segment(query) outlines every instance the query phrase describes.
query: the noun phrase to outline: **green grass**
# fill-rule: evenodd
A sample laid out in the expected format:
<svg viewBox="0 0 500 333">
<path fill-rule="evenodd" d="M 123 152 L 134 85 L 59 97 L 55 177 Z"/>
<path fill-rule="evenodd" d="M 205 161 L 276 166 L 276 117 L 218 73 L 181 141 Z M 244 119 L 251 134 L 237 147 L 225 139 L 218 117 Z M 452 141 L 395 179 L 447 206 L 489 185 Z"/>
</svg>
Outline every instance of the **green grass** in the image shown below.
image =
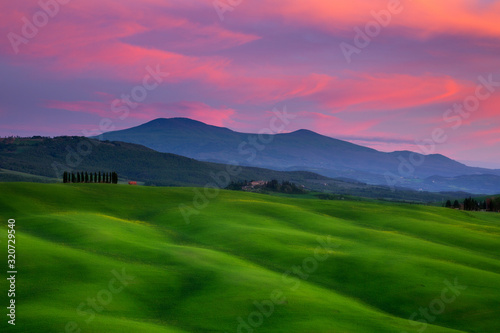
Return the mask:
<svg viewBox="0 0 500 333">
<path fill-rule="evenodd" d="M 281 304 L 275 304 L 271 316 L 262 316 L 262 323 L 253 332 L 417 332 L 424 324 L 407 320 L 413 313 L 437 303 L 447 280 L 468 287 L 429 322 L 425 332 L 500 332 L 500 214 L 465 212 L 436 207 L 363 201 L 300 199 L 223 190 L 186 223 L 179 210 L 179 204 L 193 205 L 194 188 L 160 188 L 98 184 L 65 184 L 0 183 L 0 239 L 6 262 L 7 219 L 16 218 L 17 279 L 16 284 L 17 319 L 15 327 L 7 324 L 5 317 L 0 324 L 0 332 L 64 332 L 67 324 L 73 322 L 83 332 L 237 332 L 240 317 L 248 324 L 248 317 L 257 310 L 254 302 L 266 302 L 277 289 L 287 299 Z M 112 271 L 123 272 L 134 277 L 121 291 L 110 293 L 110 280 L 118 288 Z M 92 317 L 86 300 L 99 297 L 106 303 Z M 6 279 L 0 281 L 2 305 L 8 304 Z M 310 273 L 301 277 L 290 271 L 305 263 Z M 324 242 L 330 236 L 331 248 L 319 249 L 318 236 Z M 313 260 L 317 248 L 317 255 L 327 258 L 323 261 Z"/>
</svg>

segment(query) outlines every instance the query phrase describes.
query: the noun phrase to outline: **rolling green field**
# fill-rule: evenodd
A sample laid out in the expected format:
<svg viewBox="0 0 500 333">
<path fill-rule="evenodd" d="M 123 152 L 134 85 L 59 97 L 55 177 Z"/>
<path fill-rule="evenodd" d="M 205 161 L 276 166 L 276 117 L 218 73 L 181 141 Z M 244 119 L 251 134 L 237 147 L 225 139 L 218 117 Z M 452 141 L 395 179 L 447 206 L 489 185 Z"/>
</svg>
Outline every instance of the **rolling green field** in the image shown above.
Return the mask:
<svg viewBox="0 0 500 333">
<path fill-rule="evenodd" d="M 161 188 L 98 184 L 73 184 L 0 183 L 0 241 L 4 260 L 0 284 L 2 308 L 0 332 L 306 332 L 500 332 L 500 214 L 464 212 L 436 207 L 361 201 L 298 199 L 239 192 L 223 191 L 206 202 L 197 197 L 197 204 L 205 207 L 190 214 L 188 224 L 179 209 L 180 203 L 192 207 L 194 194 L 204 189 L 184 188 Z M 16 219 L 16 326 L 7 324 L 8 286 L 5 276 L 7 260 L 7 219 Z"/>
</svg>

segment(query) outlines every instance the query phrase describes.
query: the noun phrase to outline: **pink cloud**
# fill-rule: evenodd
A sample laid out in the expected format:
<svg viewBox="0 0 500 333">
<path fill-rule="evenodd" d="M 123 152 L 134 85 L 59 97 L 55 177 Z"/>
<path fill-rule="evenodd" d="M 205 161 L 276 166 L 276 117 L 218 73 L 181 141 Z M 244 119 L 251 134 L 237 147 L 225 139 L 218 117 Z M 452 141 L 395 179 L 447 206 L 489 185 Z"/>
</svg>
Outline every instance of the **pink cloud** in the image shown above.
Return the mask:
<svg viewBox="0 0 500 333">
<path fill-rule="evenodd" d="M 236 113 L 234 109 L 226 108 L 213 108 L 206 104 L 199 102 L 193 102 L 184 101 L 173 103 L 144 103 L 140 104 L 134 109 L 129 108 L 125 118 L 138 119 L 144 121 L 148 121 L 156 118 L 185 117 L 195 119 L 216 126 L 226 126 L 231 120 L 231 116 Z M 125 112 L 113 112 L 111 102 L 93 101 L 74 101 L 70 102 L 64 101 L 47 101 L 44 106 L 50 108 L 74 112 L 79 112 L 96 115 L 105 118 L 117 119 L 124 116 Z"/>
<path fill-rule="evenodd" d="M 33 39 L 15 56 L 6 38 L 0 45 L 1 65 L 13 72 L 7 80 L 18 82 L 18 72 L 29 73 L 37 84 L 48 82 L 47 89 L 53 88 L 44 107 L 113 118 L 121 116 L 110 111 L 115 96 L 111 93 L 118 83 L 140 84 L 148 66 L 158 66 L 171 75 L 165 79 L 169 89 L 168 99 L 155 103 L 143 103 L 129 113 L 131 119 L 146 121 L 159 117 L 190 117 L 215 125 L 253 131 L 261 125 L 270 105 L 288 101 L 301 110 L 297 128 L 309 128 L 326 135 L 356 138 L 368 144 L 377 145 L 391 137 L 406 141 L 408 135 L 425 137 L 434 126 L 450 128 L 441 118 L 445 110 L 474 92 L 476 75 L 498 67 L 496 41 L 500 35 L 500 1 L 473 0 L 403 1 L 404 9 L 364 52 L 356 67 L 331 61 L 332 50 L 340 53 L 338 41 L 352 41 L 355 26 L 363 27 L 372 17 L 370 12 L 386 9 L 389 0 L 320 1 L 284 0 L 243 2 L 226 15 L 227 21 L 220 22 L 211 1 L 201 0 L 181 1 L 161 0 L 70 1 Z M 484 121 L 500 125 L 498 109 L 500 97 L 495 95 L 482 103 L 479 110 L 464 120 L 459 132 L 466 138 L 495 146 L 499 134 L 493 129 L 483 127 Z M 37 1 L 4 1 L 0 3 L 0 35 L 5 36 L 10 32 L 20 33 L 23 16 L 30 18 L 40 9 Z M 403 39 L 410 42 L 418 40 L 422 56 L 403 60 L 386 51 L 387 59 L 379 55 L 385 46 L 401 46 L 395 41 Z M 54 81 L 72 84 L 71 91 L 64 91 L 57 97 Z M 87 100 L 89 87 L 81 81 L 99 83 L 99 90 Z M 458 41 L 469 46 L 455 58 Z M 443 70 L 443 62 L 462 61 Z M 9 109 L 0 110 L 1 115 L 16 112 L 9 104 Z M 388 147 L 412 145 L 387 141 Z M 23 97 L 17 97 L 18 108 L 25 107 Z M 32 108 L 42 103 L 32 100 Z M 455 147 L 452 137 L 448 145 Z M 435 46 L 442 39 L 445 45 Z M 24 90 L 17 95 L 28 95 Z"/>
<path fill-rule="evenodd" d="M 480 0 L 443 0 L 439 1 L 401 1 L 401 13 L 392 15 L 389 29 L 395 32 L 399 32 L 419 38 L 427 38 L 433 35 L 445 33 L 495 37 L 500 36 L 500 27 L 497 23 L 500 18 L 500 3 L 496 1 L 487 2 Z M 259 19 L 285 18 L 285 24 L 292 26 L 302 25 L 306 27 L 315 26 L 327 32 L 350 31 L 356 26 L 364 27 L 367 22 L 373 19 L 371 11 L 377 12 L 388 9 L 389 0 L 376 0 L 331 1 L 313 0 L 305 2 L 300 0 L 277 0 L 272 2 L 255 0 L 251 6 L 244 6 L 244 13 L 238 14 L 238 19 L 250 22 Z"/>
<path fill-rule="evenodd" d="M 318 102 L 323 109 L 331 112 L 377 110 L 393 110 L 428 105 L 435 103 L 451 102 L 465 93 L 474 83 L 455 79 L 449 76 L 439 76 L 431 75 L 415 76 L 404 74 L 365 74 L 350 72 L 342 77 L 334 77 L 327 75 L 313 73 L 305 76 L 278 74 L 274 76 L 268 76 L 258 73 L 238 76 L 238 78 L 231 77 L 226 71 L 221 71 L 219 77 L 210 81 L 219 88 L 214 94 L 224 95 L 224 99 L 239 103 L 246 103 L 254 101 L 280 101 L 295 98 Z"/>
<path fill-rule="evenodd" d="M 365 74 L 353 73 L 350 77 L 343 79 L 336 78 L 331 81 L 331 85 L 321 93 L 316 94 L 313 98 L 334 112 L 347 110 L 352 111 L 379 110 L 393 110 L 426 105 L 438 102 L 452 101 L 458 93 L 464 91 L 468 83 L 460 82 L 448 76 L 438 77 L 429 75 L 419 76 L 414 76 L 403 74 Z"/>
<path fill-rule="evenodd" d="M 102 117 L 108 117 L 112 115 L 111 110 L 111 106 L 109 103 L 92 101 L 77 101 L 73 102 L 61 101 L 56 101 L 47 101 L 44 105 L 44 107 L 54 109 L 76 112 L 81 112 L 98 115 Z"/>
<path fill-rule="evenodd" d="M 341 79 L 320 73 L 311 73 L 307 75 L 293 75 L 284 70 L 276 71 L 277 64 L 270 66 L 260 65 L 256 68 L 250 68 L 235 64 L 230 59 L 219 56 L 197 56 L 182 54 L 179 50 L 210 50 L 230 48 L 254 41 L 260 37 L 254 34 L 225 29 L 222 25 L 203 23 L 192 18 L 174 16 L 170 11 L 188 8 L 187 4 L 149 0 L 142 7 L 129 0 L 130 6 L 124 6 L 122 2 L 114 1 L 99 2 L 93 0 L 83 3 L 73 2 L 61 9 L 61 11 L 26 48 L 17 61 L 21 62 L 29 58 L 47 61 L 47 70 L 68 77 L 76 76 L 115 79 L 137 82 L 144 76 L 146 67 L 160 65 L 163 70 L 171 73 L 168 82 L 191 80 L 216 87 L 216 93 L 235 103 L 246 103 L 254 101 L 274 101 L 314 95 L 326 107 L 337 110 L 373 108 L 378 109 L 408 107 L 444 100 L 458 91 L 460 83 L 450 77 L 395 75 L 368 74 Z M 306 4 L 300 1 L 289 1 L 279 6 L 270 7 L 268 2 L 262 2 L 260 6 L 247 6 L 238 9 L 247 12 L 249 16 L 258 15 L 263 19 L 269 16 L 287 16 L 286 24 L 304 20 L 311 24 L 321 25 L 326 21 L 347 27 L 363 17 L 360 13 L 387 6 L 387 1 L 367 2 L 356 0 L 349 3 L 314 1 Z M 139 46 L 126 42 L 127 38 L 155 31 L 167 31 L 175 28 L 181 36 L 157 48 Z M 17 12 L 8 20 L 9 28 L 18 24 L 23 13 L 27 15 L 38 9 L 34 5 L 3 3 L 3 10 Z M 453 9 L 467 16 L 465 8 L 470 9 L 462 0 Z M 212 11 L 213 7 L 197 0 L 196 4 Z M 432 10 L 424 5 L 418 5 L 421 10 Z M 443 6 L 437 3 L 435 8 L 439 12 Z M 86 23 L 92 14 L 92 25 Z M 277 14 L 278 7 L 284 14 Z M 270 11 L 261 11 L 262 7 Z"/>
<path fill-rule="evenodd" d="M 124 6 L 122 1 L 90 1 L 82 3 L 73 2 L 60 8 L 59 14 L 40 30 L 38 34 L 26 45 L 22 44 L 18 47 L 23 50 L 17 56 L 12 56 L 13 51 L 8 43 L 2 44 L 0 52 L 10 55 L 12 63 L 21 64 L 28 60 L 46 62 L 45 71 L 67 77 L 86 76 L 136 81 L 144 75 L 145 67 L 159 64 L 171 73 L 176 80 L 187 79 L 208 79 L 220 76 L 218 70 L 228 61 L 215 56 L 198 57 L 181 54 L 175 50 L 193 48 L 211 50 L 227 49 L 256 40 L 259 36 L 232 31 L 213 24 L 201 24 L 178 17 L 167 11 L 173 7 L 172 3 L 156 1 L 147 1 L 152 7 L 130 2 L 130 6 Z M 14 12 L 0 26 L 0 31 L 21 33 L 22 16 L 30 17 L 41 8 L 35 5 L 3 3 L 0 8 L 5 12 Z M 182 36 L 173 41 L 162 45 L 155 42 L 159 47 L 143 47 L 124 41 L 128 38 L 147 33 L 163 31 L 168 34 L 170 29 L 182 30 Z"/>
</svg>

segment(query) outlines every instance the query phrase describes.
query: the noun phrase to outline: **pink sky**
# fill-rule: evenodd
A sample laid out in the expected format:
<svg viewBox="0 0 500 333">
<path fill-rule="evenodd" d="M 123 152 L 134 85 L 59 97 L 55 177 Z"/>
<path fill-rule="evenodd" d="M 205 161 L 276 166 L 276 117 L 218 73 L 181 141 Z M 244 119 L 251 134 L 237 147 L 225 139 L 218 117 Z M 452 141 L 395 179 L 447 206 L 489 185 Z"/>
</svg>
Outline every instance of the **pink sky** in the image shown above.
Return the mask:
<svg viewBox="0 0 500 333">
<path fill-rule="evenodd" d="M 500 1 L 489 0 L 387 1 L 372 0 L 328 1 L 311 0 L 235 1 L 219 0 L 217 10 L 212 0 L 119 0 L 81 1 L 53 0 L 31 1 L 22 0 L 0 2 L 0 67 L 2 87 L 0 94 L 0 135 L 77 135 L 98 128 L 102 118 L 110 118 L 117 129 L 127 128 L 161 117 L 186 117 L 244 132 L 256 132 L 268 126 L 275 107 L 296 115 L 285 131 L 307 128 L 319 133 L 386 151 L 409 149 L 418 151 L 417 142 L 431 139 L 434 129 L 441 128 L 446 135 L 446 140 L 436 145 L 437 152 L 471 165 L 500 168 Z M 465 102 L 472 111 L 459 113 L 453 106 Z M 164 72 L 158 81 L 146 76 L 154 69 Z M 492 82 L 488 87 L 480 87 L 480 76 Z M 118 101 L 129 94 L 129 104 Z M 346 58 L 346 45 L 353 52 Z M 356 38 L 358 30 L 367 35 Z"/>
</svg>

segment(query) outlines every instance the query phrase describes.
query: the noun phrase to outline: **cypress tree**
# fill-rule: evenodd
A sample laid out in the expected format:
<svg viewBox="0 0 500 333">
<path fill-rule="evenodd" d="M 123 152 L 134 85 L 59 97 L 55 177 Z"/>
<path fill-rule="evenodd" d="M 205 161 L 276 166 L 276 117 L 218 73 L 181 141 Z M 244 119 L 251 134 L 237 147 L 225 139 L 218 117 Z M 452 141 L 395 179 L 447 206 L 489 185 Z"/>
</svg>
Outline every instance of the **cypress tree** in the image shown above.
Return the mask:
<svg viewBox="0 0 500 333">
<path fill-rule="evenodd" d="M 94 172 L 94 176 L 93 181 L 95 183 L 99 182 L 97 180 L 97 172 Z"/>
<path fill-rule="evenodd" d="M 89 181 L 89 176 L 88 172 L 85 172 L 85 183 L 88 183 Z"/>
<path fill-rule="evenodd" d="M 63 177 L 63 183 L 67 183 L 67 174 L 69 174 L 65 171 L 64 170 Z"/>
<path fill-rule="evenodd" d="M 98 183 L 101 183 L 102 178 L 101 177 L 101 173 L 99 170 L 98 179 Z"/>
<path fill-rule="evenodd" d="M 77 178 L 76 176 L 77 180 L 77 183 L 80 183 L 81 182 L 80 173 L 77 172 Z"/>
<path fill-rule="evenodd" d="M 74 183 L 76 182 L 76 177 L 74 173 L 71 173 L 71 182 Z"/>
<path fill-rule="evenodd" d="M 497 212 L 500 210 L 500 197 L 496 197 L 491 199 L 491 203 L 492 211 Z"/>
</svg>

